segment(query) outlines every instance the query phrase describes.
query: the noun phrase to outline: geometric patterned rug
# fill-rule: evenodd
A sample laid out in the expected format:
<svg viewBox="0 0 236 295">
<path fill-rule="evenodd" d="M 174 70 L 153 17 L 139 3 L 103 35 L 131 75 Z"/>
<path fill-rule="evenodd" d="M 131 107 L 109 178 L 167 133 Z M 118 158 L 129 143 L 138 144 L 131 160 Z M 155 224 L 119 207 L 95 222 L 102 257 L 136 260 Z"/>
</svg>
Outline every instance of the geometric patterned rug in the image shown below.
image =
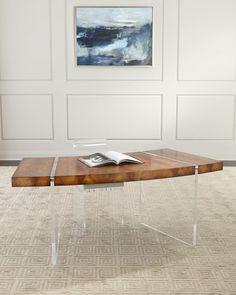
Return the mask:
<svg viewBox="0 0 236 295">
<path fill-rule="evenodd" d="M 11 188 L 10 179 L 16 167 L 0 167 L 0 294 L 9 295 L 35 294 L 80 295 L 116 295 L 193 294 L 211 294 L 236 295 L 236 167 L 225 167 L 223 171 L 199 175 L 198 210 L 198 238 L 196 247 L 189 246 L 155 231 L 140 224 L 140 220 L 187 242 L 191 242 L 194 177 L 182 177 L 144 182 L 144 190 L 145 194 L 141 217 L 139 213 L 139 183 L 127 183 L 124 191 L 88 193 L 84 194 L 85 202 L 86 230 L 82 229 L 80 217 L 78 222 L 74 220 L 72 196 L 75 192 L 74 187 L 61 187 L 56 189 L 57 210 L 60 222 L 60 237 L 57 266 L 51 266 L 49 188 Z M 124 216 L 124 224 L 120 221 Z"/>
</svg>

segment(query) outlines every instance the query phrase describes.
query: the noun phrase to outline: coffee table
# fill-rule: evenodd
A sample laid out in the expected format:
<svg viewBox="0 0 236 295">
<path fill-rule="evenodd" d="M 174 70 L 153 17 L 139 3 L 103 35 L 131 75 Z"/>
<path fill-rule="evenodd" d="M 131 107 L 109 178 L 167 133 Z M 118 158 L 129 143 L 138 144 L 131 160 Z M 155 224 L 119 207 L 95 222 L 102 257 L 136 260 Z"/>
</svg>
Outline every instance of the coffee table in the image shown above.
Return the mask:
<svg viewBox="0 0 236 295">
<path fill-rule="evenodd" d="M 194 200 L 193 211 L 193 239 L 191 245 L 195 246 L 197 239 L 197 198 L 198 174 L 206 173 L 223 170 L 223 162 L 216 160 L 186 153 L 170 149 L 161 149 L 139 152 L 127 153 L 130 155 L 142 161 L 142 164 L 123 164 L 118 166 L 112 165 L 94 168 L 90 168 L 78 160 L 78 156 L 68 157 L 28 158 L 24 158 L 20 163 L 12 177 L 12 187 L 33 187 L 50 186 L 51 190 L 51 204 L 52 226 L 51 244 L 52 250 L 52 264 L 55 265 L 57 256 L 56 253 L 58 237 L 57 215 L 55 211 L 55 199 L 54 186 L 83 185 L 85 189 L 89 189 L 93 190 L 106 186 L 110 187 L 119 185 L 125 182 L 140 181 L 140 200 L 143 200 L 143 190 L 142 185 L 143 181 L 148 180 L 168 178 L 191 175 L 195 176 Z M 143 223 L 143 225 L 160 232 L 186 244 L 188 243 L 159 230 L 147 224 Z"/>
</svg>

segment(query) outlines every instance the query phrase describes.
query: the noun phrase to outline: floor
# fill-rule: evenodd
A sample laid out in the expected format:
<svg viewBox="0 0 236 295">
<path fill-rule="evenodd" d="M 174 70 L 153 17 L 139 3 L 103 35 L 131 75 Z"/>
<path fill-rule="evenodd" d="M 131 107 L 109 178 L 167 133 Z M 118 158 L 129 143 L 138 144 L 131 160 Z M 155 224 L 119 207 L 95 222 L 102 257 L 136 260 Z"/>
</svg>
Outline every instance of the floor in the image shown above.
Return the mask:
<svg viewBox="0 0 236 295">
<path fill-rule="evenodd" d="M 213 294 L 236 295 L 236 167 L 227 167 L 222 171 L 199 176 L 199 195 L 198 202 L 199 214 L 198 243 L 197 247 L 192 247 L 154 231 L 140 224 L 140 220 L 187 242 L 191 242 L 193 193 L 194 189 L 194 177 L 186 177 L 144 182 L 145 200 L 139 217 L 139 183 L 126 184 L 125 191 L 86 193 L 82 195 L 73 187 L 62 187 L 56 190 L 57 205 L 56 209 L 60 218 L 60 239 L 57 266 L 51 266 L 50 239 L 50 221 L 49 192 L 48 188 L 11 188 L 10 179 L 15 167 L 0 167 L 0 216 L 1 220 L 0 235 L 0 294 L 43 294 L 98 295 L 107 294 L 111 295 L 198 294 Z M 74 193 L 85 198 L 86 230 L 82 226 L 82 210 L 78 209 L 78 221 L 74 219 L 72 197 Z"/>
</svg>

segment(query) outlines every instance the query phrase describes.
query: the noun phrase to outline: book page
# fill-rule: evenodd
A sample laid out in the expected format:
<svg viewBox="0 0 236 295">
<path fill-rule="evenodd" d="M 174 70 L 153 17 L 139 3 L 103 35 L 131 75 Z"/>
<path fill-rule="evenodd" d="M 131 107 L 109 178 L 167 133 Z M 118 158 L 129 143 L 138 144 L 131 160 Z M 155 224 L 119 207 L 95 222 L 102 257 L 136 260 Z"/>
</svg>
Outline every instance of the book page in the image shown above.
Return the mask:
<svg viewBox="0 0 236 295">
<path fill-rule="evenodd" d="M 139 160 L 132 157 L 126 154 L 123 154 L 119 152 L 113 151 L 109 151 L 107 152 L 103 152 L 102 154 L 106 156 L 108 158 L 116 161 L 117 164 L 121 163 L 121 162 L 126 160 L 128 161 L 140 163 L 142 162 L 140 161 Z"/>
<path fill-rule="evenodd" d="M 111 159 L 100 153 L 96 153 L 94 154 L 80 158 L 79 159 L 81 162 L 89 166 L 89 167 L 93 167 L 102 166 L 108 164 L 116 163 L 115 161 Z"/>
</svg>

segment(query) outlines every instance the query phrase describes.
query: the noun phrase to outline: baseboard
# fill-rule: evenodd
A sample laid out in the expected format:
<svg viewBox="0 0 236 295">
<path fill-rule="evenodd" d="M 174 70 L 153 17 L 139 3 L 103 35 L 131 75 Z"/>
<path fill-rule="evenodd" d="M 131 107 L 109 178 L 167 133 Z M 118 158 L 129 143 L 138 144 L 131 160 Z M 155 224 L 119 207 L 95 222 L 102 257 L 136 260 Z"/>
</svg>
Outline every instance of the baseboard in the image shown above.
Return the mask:
<svg viewBox="0 0 236 295">
<path fill-rule="evenodd" d="M 18 166 L 20 162 L 21 161 L 15 160 L 0 160 L 0 166 Z"/>
<path fill-rule="evenodd" d="M 236 166 L 236 161 L 234 160 L 231 161 L 227 160 L 229 161 L 224 161 L 224 166 L 227 167 L 232 167 Z"/>
</svg>

